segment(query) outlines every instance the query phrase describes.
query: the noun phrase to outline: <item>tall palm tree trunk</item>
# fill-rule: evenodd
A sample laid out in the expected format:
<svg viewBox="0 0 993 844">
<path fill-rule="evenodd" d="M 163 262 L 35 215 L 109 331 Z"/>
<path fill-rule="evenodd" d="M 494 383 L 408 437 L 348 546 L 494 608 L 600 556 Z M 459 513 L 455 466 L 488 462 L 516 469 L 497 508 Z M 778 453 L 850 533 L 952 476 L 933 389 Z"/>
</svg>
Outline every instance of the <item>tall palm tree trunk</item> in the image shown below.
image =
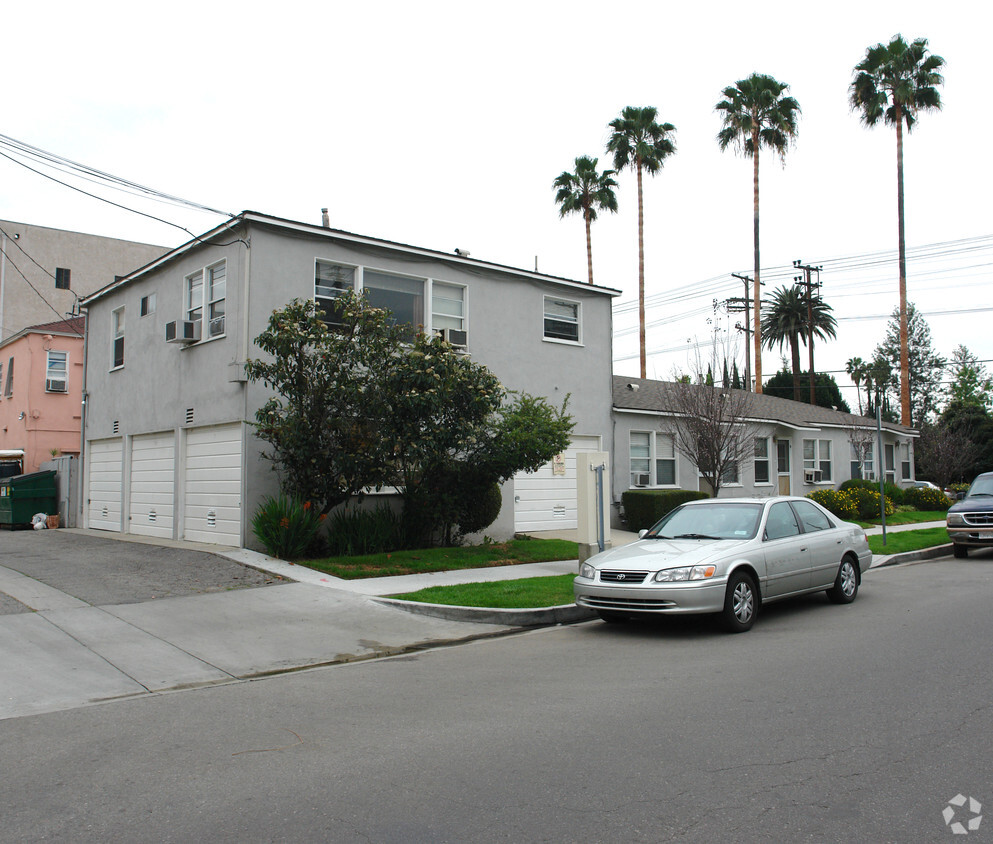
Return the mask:
<svg viewBox="0 0 993 844">
<path fill-rule="evenodd" d="M 586 236 L 586 242 L 588 258 L 588 278 L 590 286 L 594 283 L 593 276 L 592 248 L 591 243 L 591 222 L 588 208 L 584 213 Z"/>
<path fill-rule="evenodd" d="M 640 370 L 642 379 L 647 379 L 647 372 L 645 314 L 644 250 L 643 233 L 643 203 L 642 180 L 642 167 L 639 159 L 637 167 L 638 211 L 638 238 L 639 260 L 639 330 L 640 352 Z"/>
<path fill-rule="evenodd" d="M 909 346 L 907 304 L 906 260 L 904 210 L 903 145 L 903 120 L 900 105 L 896 104 L 897 152 L 898 212 L 899 291 L 900 370 L 901 410 L 901 424 L 911 427 L 911 413 L 909 373 Z"/>
<path fill-rule="evenodd" d="M 760 300 L 760 246 L 759 223 L 759 138 L 757 129 L 752 132 L 753 148 L 753 213 L 754 217 L 753 228 L 754 288 L 754 321 L 755 393 L 762 393 L 761 329 Z"/>
</svg>

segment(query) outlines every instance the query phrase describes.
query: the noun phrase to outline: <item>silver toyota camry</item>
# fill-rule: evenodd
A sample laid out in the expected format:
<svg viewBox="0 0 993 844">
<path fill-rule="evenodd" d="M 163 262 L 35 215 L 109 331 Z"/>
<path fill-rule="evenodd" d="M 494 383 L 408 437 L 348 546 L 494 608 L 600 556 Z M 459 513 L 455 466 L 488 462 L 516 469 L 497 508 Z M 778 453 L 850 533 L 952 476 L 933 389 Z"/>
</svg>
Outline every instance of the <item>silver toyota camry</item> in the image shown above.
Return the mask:
<svg viewBox="0 0 993 844">
<path fill-rule="evenodd" d="M 870 567 L 872 557 L 863 528 L 840 520 L 811 500 L 794 496 L 763 499 L 711 499 L 689 502 L 671 511 L 648 531 L 642 531 L 637 542 L 598 554 L 582 564 L 574 585 L 576 604 L 593 609 L 606 621 L 622 621 L 645 614 L 717 613 L 726 629 L 734 633 L 750 630 L 763 603 L 823 590 L 834 603 L 851 603 L 857 596 L 863 573 Z"/>
</svg>

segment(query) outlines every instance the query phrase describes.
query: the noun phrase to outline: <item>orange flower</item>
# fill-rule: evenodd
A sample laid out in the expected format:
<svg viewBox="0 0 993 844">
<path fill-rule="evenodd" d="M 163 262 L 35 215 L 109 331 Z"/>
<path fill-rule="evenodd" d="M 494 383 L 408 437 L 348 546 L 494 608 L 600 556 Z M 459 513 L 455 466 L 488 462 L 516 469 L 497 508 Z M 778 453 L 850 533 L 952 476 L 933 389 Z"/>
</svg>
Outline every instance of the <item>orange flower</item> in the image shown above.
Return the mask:
<svg viewBox="0 0 993 844">
<path fill-rule="evenodd" d="M 307 501 L 303 504 L 303 509 L 308 512 L 311 508 L 311 501 Z"/>
<path fill-rule="evenodd" d="M 290 523 L 288 517 L 283 517 L 280 521 L 280 526 L 285 529 L 288 528 Z"/>
</svg>

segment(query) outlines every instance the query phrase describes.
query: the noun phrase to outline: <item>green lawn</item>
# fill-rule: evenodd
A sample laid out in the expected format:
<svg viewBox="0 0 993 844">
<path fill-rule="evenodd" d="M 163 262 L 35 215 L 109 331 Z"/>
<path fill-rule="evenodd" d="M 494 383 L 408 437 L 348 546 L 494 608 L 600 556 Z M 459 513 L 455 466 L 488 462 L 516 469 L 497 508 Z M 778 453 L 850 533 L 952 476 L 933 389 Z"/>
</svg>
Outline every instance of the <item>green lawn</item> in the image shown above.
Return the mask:
<svg viewBox="0 0 993 844">
<path fill-rule="evenodd" d="M 913 524 L 927 522 L 935 522 L 939 521 L 944 522 L 946 517 L 946 511 L 901 511 L 886 517 L 887 526 L 896 525 Z M 871 521 L 855 521 L 863 527 L 880 526 L 881 522 L 878 518 Z"/>
<path fill-rule="evenodd" d="M 431 587 L 411 593 L 391 596 L 399 599 L 424 603 L 493 608 L 542 608 L 574 603 L 572 584 L 576 574 L 527 578 L 518 580 Z"/>
<path fill-rule="evenodd" d="M 873 554 L 884 555 L 891 555 L 950 543 L 947 531 L 944 527 L 936 527 L 927 529 L 895 532 L 888 532 L 886 545 L 882 545 L 883 537 L 879 535 L 868 536 L 870 549 Z"/>
<path fill-rule="evenodd" d="M 350 557 L 337 557 L 297 561 L 301 565 L 345 579 L 355 579 L 511 565 L 526 563 L 578 559 L 578 547 L 576 542 L 554 539 L 516 539 L 505 543 L 490 543 L 485 545 L 398 551 L 390 553 Z"/>
</svg>

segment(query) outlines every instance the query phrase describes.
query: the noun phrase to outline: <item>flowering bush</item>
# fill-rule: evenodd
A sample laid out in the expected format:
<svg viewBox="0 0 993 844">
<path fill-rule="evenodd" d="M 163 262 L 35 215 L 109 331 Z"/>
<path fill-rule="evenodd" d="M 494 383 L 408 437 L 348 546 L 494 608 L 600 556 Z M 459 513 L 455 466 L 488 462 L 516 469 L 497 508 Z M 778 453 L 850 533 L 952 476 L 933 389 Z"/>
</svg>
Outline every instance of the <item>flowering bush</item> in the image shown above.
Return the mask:
<svg viewBox="0 0 993 844">
<path fill-rule="evenodd" d="M 277 498 L 268 497 L 263 501 L 252 522 L 253 532 L 271 556 L 288 560 L 296 559 L 305 556 L 316 544 L 318 532 L 326 516 L 317 514 L 309 501 L 302 502 L 282 495 Z"/>
<path fill-rule="evenodd" d="M 847 490 L 845 494 L 850 496 L 855 503 L 859 519 L 866 520 L 878 518 L 880 514 L 880 495 L 878 491 L 870 489 L 857 487 Z M 885 516 L 891 516 L 895 511 L 895 507 L 889 496 L 884 496 L 885 504 Z"/>
<path fill-rule="evenodd" d="M 947 510 L 951 503 L 941 490 L 928 487 L 907 489 L 905 493 L 905 502 L 920 511 L 939 510 Z"/>
<path fill-rule="evenodd" d="M 810 493 L 806 496 L 824 507 L 837 517 L 846 520 L 856 519 L 859 514 L 858 503 L 850 490 L 841 491 L 830 489 L 820 489 Z"/>
</svg>

